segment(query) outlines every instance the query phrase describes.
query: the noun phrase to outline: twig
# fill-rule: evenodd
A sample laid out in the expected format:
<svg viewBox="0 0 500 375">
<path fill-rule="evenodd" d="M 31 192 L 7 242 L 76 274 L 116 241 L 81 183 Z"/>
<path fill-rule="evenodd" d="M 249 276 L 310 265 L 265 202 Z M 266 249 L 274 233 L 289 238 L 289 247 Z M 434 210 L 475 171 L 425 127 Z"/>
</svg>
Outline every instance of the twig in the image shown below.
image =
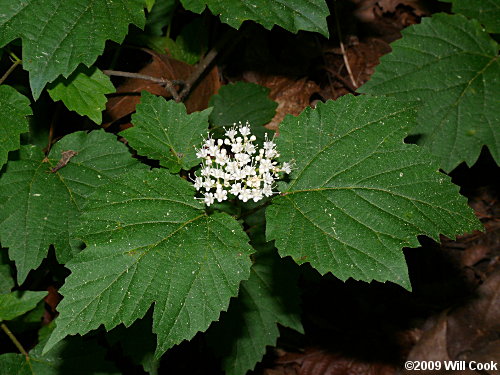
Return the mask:
<svg viewBox="0 0 500 375">
<path fill-rule="evenodd" d="M 341 75 L 333 69 L 327 66 L 324 66 L 324 69 L 328 71 L 331 74 L 335 76 L 338 80 L 342 82 L 342 83 L 350 92 L 354 94 L 356 93 L 356 89 L 352 86 L 352 84 Z"/>
<path fill-rule="evenodd" d="M 338 17 L 338 12 L 337 1 L 335 0 L 334 3 L 334 11 L 336 24 L 337 32 L 340 44 L 340 46 L 343 57 L 344 62 L 353 87 L 356 89 L 358 86 L 355 80 L 349 63 L 344 45 L 342 41 L 342 36 L 340 28 L 340 25 Z"/>
<path fill-rule="evenodd" d="M 13 333 L 10 330 L 4 323 L 1 323 L 0 326 L 2 329 L 7 335 L 18 349 L 26 358 L 28 360 L 29 360 L 29 356 L 28 354 L 22 345 L 17 339 Z"/>
<path fill-rule="evenodd" d="M 209 51 L 197 65 L 195 70 L 188 78 L 185 82 L 182 90 L 179 95 L 182 101 L 188 96 L 191 90 L 194 85 L 207 69 L 211 64 L 217 56 L 219 51 L 230 41 L 232 42 L 228 49 L 231 49 L 240 40 L 244 33 L 242 28 L 238 33 L 230 32 L 225 33 L 224 37 Z"/>
<path fill-rule="evenodd" d="M 0 79 L 0 84 L 2 84 L 14 70 L 20 63 L 21 65 L 22 60 L 16 59 L 11 66 L 6 72 Z"/>
<path fill-rule="evenodd" d="M 177 91 L 174 87 L 174 85 L 185 85 L 184 81 L 172 80 L 165 79 L 142 74 L 138 73 L 110 70 L 103 70 L 103 73 L 109 76 L 118 76 L 130 78 L 141 79 L 146 80 L 157 83 L 166 87 L 176 102 L 180 102 L 181 98 Z"/>
<path fill-rule="evenodd" d="M 199 78 L 213 61 L 217 55 L 218 51 L 216 47 L 213 47 L 198 64 L 195 70 L 188 78 L 185 82 L 184 86 L 182 90 L 179 95 L 182 100 L 186 98 L 190 92 L 193 86 Z"/>
<path fill-rule="evenodd" d="M 46 155 L 50 154 L 51 147 L 54 142 L 54 133 L 57 123 L 61 109 L 61 103 L 59 100 L 56 104 L 55 110 L 54 110 L 52 118 L 49 129 L 48 139 L 48 143 L 46 149 Z"/>
</svg>

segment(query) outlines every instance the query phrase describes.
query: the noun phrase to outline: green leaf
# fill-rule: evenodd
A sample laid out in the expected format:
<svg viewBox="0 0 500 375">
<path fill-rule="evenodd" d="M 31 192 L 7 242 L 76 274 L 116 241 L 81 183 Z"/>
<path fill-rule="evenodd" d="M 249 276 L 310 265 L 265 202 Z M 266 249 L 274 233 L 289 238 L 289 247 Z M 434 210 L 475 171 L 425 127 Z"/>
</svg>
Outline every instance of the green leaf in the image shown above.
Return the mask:
<svg viewBox="0 0 500 375">
<path fill-rule="evenodd" d="M 0 321 L 5 320 L 10 320 L 15 318 L 35 308 L 38 302 L 45 297 L 48 293 L 44 291 L 43 292 L 27 291 L 24 292 L 16 291 L 14 292 L 0 295 Z"/>
<path fill-rule="evenodd" d="M 65 104 L 67 108 L 76 112 L 81 115 L 87 116 L 93 121 L 99 125 L 102 121 L 102 116 L 101 112 L 105 109 L 107 99 L 105 94 L 114 93 L 115 89 L 108 76 L 95 67 L 90 68 L 80 65 L 74 73 L 68 78 L 59 77 L 58 79 L 49 85 L 48 91 L 52 99 L 55 101 L 61 100 Z"/>
<path fill-rule="evenodd" d="M 267 345 L 275 345 L 279 334 L 277 323 L 304 333 L 300 319 L 299 292 L 297 285 L 298 275 L 298 268 L 288 259 L 281 259 L 277 256 L 271 254 L 259 257 L 257 261 L 252 267 L 249 279 L 242 282 L 238 298 L 232 300 L 228 312 L 222 315 L 220 321 L 208 330 L 208 339 L 212 347 L 222 359 L 222 366 L 227 375 L 243 375 L 252 370 L 265 353 Z"/>
<path fill-rule="evenodd" d="M 454 3 L 452 9 L 454 13 L 460 13 L 470 18 L 474 18 L 480 21 L 485 26 L 487 31 L 491 33 L 500 33 L 500 1 L 498 0 L 440 0 L 442 1 Z"/>
<path fill-rule="evenodd" d="M 3 374 L 28 375 L 34 375 L 30 368 L 29 364 L 23 354 L 9 353 L 4 354 L 0 355 L 0 373 Z"/>
<path fill-rule="evenodd" d="M 163 36 L 163 31 L 162 29 L 170 23 L 174 12 L 177 6 L 177 0 L 164 0 L 156 2 L 153 0 L 145 0 L 149 1 L 148 6 L 148 11 L 150 12 L 146 20 L 145 31 L 147 34 L 155 36 Z M 149 8 L 151 3 L 153 3 L 152 8 Z M 160 52 L 164 54 L 164 51 Z"/>
<path fill-rule="evenodd" d="M 393 52 L 383 57 L 374 75 L 360 90 L 364 93 L 390 95 L 402 100 L 419 100 L 423 104 L 418 114 L 417 126 L 411 132 L 421 135 L 420 143 L 439 158 L 441 168 L 449 172 L 464 160 L 469 165 L 473 165 L 479 156 L 482 146 L 486 144 L 495 159 L 500 165 L 500 134 L 497 127 L 500 122 L 500 63 L 498 59 L 498 45 L 482 29 L 476 20 L 470 21 L 460 15 L 435 14 L 432 18 L 424 18 L 421 24 L 412 26 L 403 31 L 403 38 L 392 44 Z"/>
<path fill-rule="evenodd" d="M 81 132 L 70 134 L 55 144 L 47 158 L 37 146 L 26 146 L 21 149 L 20 160 L 9 162 L 6 171 L 0 178 L 0 238 L 3 246 L 9 247 L 9 257 L 16 262 L 18 283 L 22 283 L 30 270 L 36 268 L 46 255 L 50 244 L 54 245 L 58 261 L 65 264 L 79 249 L 81 243 L 74 238 L 72 234 L 86 200 L 96 187 L 108 182 L 111 177 L 118 175 L 129 169 L 140 164 L 132 158 L 126 146 L 116 140 L 114 135 L 99 130 L 89 133 Z M 78 153 L 70 158 L 67 164 L 54 173 L 50 172 L 63 159 L 62 152 L 73 151 Z"/>
<path fill-rule="evenodd" d="M 251 264 L 248 256 L 253 250 L 248 244 L 248 238 L 237 221 L 228 215 L 219 213 L 209 216 L 204 212 L 204 205 L 193 198 L 195 190 L 191 184 L 163 169 L 128 174 L 97 190 L 83 215 L 81 235 L 88 247 L 66 265 L 73 271 L 60 291 L 64 298 L 58 308 L 57 327 L 44 350 L 48 350 L 63 337 L 78 333 L 83 334 L 104 324 L 107 331 L 122 323 L 129 327 L 137 318 L 142 318 L 154 302 L 153 330 L 157 335 L 156 359 L 160 357 L 166 350 L 186 339 L 190 339 L 199 331 L 204 331 L 228 306 L 230 298 L 237 294 L 240 282 L 248 277 Z"/>
<path fill-rule="evenodd" d="M 20 146 L 20 134 L 29 131 L 27 116 L 32 114 L 29 99 L 24 96 L 11 87 L 4 85 L 0 85 L 0 166 L 0 170 L 7 160 L 9 151 L 17 150 Z"/>
<path fill-rule="evenodd" d="M 0 47 L 17 38 L 22 38 L 23 44 L 23 68 L 30 73 L 30 84 L 34 98 L 37 99 L 46 84 L 53 81 L 60 75 L 67 77 L 75 70 L 80 63 L 90 66 L 103 51 L 106 39 L 112 40 L 118 43 L 122 42 L 127 32 L 130 22 L 142 28 L 145 21 L 143 0 L 26 0 L 22 1 L 0 0 Z"/>
<path fill-rule="evenodd" d="M 90 340 L 83 338 L 78 337 L 65 340 L 57 345 L 48 353 L 42 355 L 42 349 L 47 339 L 44 339 L 29 352 L 29 361 L 24 355 L 11 353 L 0 355 L 0 374 L 33 375 L 89 374 L 100 375 L 116 375 L 120 374 L 112 363 L 108 362 L 104 359 L 105 355 L 105 350 L 94 340 Z M 42 338 L 45 334 L 46 327 L 44 327 L 41 334 Z"/>
<path fill-rule="evenodd" d="M 203 21 L 203 19 L 195 19 L 194 21 L 185 26 L 175 40 L 168 37 L 164 38 L 165 47 L 173 58 L 184 62 L 188 64 L 193 65 L 197 63 L 202 55 L 206 52 L 208 43 L 208 34 L 206 31 L 206 26 Z"/>
<path fill-rule="evenodd" d="M 145 0 L 146 10 L 147 8 L 148 12 L 151 12 L 152 9 L 155 4 L 155 0 Z"/>
<path fill-rule="evenodd" d="M 13 278 L 11 272 L 10 266 L 7 264 L 0 264 L 0 294 L 2 294 L 9 293 L 15 285 L 14 279 Z"/>
<path fill-rule="evenodd" d="M 280 137 L 275 140 L 283 161 L 295 160 L 295 169 L 292 173 L 290 183 L 267 209 L 267 239 L 276 241 L 276 246 L 282 256 L 290 255 L 299 263 L 308 262 L 322 274 L 330 272 L 341 279 L 392 281 L 409 289 L 410 285 L 402 247 L 418 247 L 417 235 L 424 234 L 437 240 L 440 233 L 450 237 L 483 227 L 467 206 L 465 198 L 459 195 L 457 186 L 450 183 L 450 178 L 439 172 L 434 160 L 420 147 L 403 143 L 407 128 L 414 120 L 414 109 L 405 107 L 404 103 L 388 98 L 378 98 L 345 96 L 318 106 L 316 110 L 307 109 L 297 117 L 287 116 L 280 126 Z"/>
<path fill-rule="evenodd" d="M 207 109 L 201 112 L 196 112 L 188 115 L 184 104 L 166 100 L 144 91 L 141 97 L 141 103 L 137 105 L 136 113 L 132 117 L 132 122 L 135 126 L 120 133 L 126 138 L 130 146 L 136 150 L 139 154 L 155 160 L 159 160 L 161 165 L 169 168 L 172 173 L 176 173 L 183 169 L 188 170 L 198 164 L 195 147 L 199 147 L 208 130 L 208 119 L 211 109 Z"/>
<path fill-rule="evenodd" d="M 202 13 L 207 6 L 214 15 L 219 15 L 222 22 L 226 23 L 233 27 L 238 29 L 243 22 L 247 20 L 252 20 L 264 26 L 265 28 L 270 29 L 275 25 L 280 26 L 287 30 L 295 33 L 299 30 L 311 31 L 320 33 L 327 37 L 329 36 L 326 18 L 330 13 L 324 0 L 291 0 L 287 1 L 277 0 L 251 0 L 247 1 L 231 0 L 181 0 L 181 2 L 186 9 L 198 13 Z"/>
<path fill-rule="evenodd" d="M 226 85 L 220 89 L 218 94 L 212 96 L 209 105 L 214 108 L 210 116 L 210 121 L 213 127 L 231 126 L 235 123 L 248 121 L 253 126 L 261 126 L 267 124 L 274 117 L 276 110 L 278 104 L 269 98 L 269 89 L 265 87 L 252 83 L 238 82 L 238 83 Z"/>
</svg>

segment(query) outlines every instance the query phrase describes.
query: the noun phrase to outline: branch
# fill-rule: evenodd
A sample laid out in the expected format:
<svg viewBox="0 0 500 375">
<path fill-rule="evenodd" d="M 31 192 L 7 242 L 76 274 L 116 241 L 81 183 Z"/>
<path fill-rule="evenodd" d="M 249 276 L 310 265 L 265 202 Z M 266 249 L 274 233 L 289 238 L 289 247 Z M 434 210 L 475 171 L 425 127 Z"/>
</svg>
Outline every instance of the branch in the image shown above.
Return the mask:
<svg viewBox="0 0 500 375">
<path fill-rule="evenodd" d="M 22 60 L 18 60 L 20 59 L 16 60 L 15 60 L 11 66 L 7 71 L 0 79 L 0 84 L 2 84 L 14 70 L 20 63 L 21 65 Z"/>
<path fill-rule="evenodd" d="M 340 46 L 343 57 L 344 62 L 349 76 L 353 87 L 354 87 L 355 90 L 358 86 L 354 78 L 344 46 L 343 41 L 342 43 L 342 38 L 338 16 L 338 14 L 337 1 L 335 0 L 334 3 L 334 10 L 336 25 L 338 35 L 340 44 Z"/>
<path fill-rule="evenodd" d="M 103 70 L 103 73 L 109 76 L 118 76 L 130 78 L 147 80 L 165 86 L 172 96 L 176 102 L 180 102 L 181 98 L 177 91 L 174 87 L 174 85 L 185 85 L 184 81 L 164 79 L 138 73 L 134 73 L 121 71 L 109 70 Z"/>
<path fill-rule="evenodd" d="M 197 65 L 195 70 L 188 78 L 184 83 L 184 86 L 182 90 L 179 95 L 183 101 L 189 94 L 191 90 L 194 85 L 212 63 L 217 56 L 219 51 L 231 40 L 231 43 L 227 50 L 231 50 L 239 41 L 244 34 L 242 27 L 238 33 L 231 31 L 225 33 L 223 38 L 209 51 Z"/>
<path fill-rule="evenodd" d="M 1 323 L 0 326 L 1 328 L 7 335 L 18 349 L 26 358 L 28 360 L 29 360 L 29 356 L 28 354 L 22 345 L 17 339 L 13 333 L 10 330 L 4 323 Z"/>
</svg>

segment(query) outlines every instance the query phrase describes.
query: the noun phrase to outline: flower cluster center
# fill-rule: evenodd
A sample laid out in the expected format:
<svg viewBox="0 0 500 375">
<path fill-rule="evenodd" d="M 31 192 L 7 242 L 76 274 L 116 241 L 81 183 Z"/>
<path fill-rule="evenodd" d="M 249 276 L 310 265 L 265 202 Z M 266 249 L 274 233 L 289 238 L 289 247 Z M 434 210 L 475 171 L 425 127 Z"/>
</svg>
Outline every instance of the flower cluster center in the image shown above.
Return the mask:
<svg viewBox="0 0 500 375">
<path fill-rule="evenodd" d="M 290 174 L 291 170 L 291 164 L 286 162 L 281 165 L 275 160 L 280 155 L 276 149 L 276 144 L 267 138 L 267 134 L 262 148 L 255 144 L 256 138 L 252 133 L 248 122 L 244 125 L 240 123 L 225 131 L 225 139 L 219 139 L 207 138 L 202 146 L 197 152 L 196 156 L 202 159 L 200 176 L 195 173 L 194 187 L 202 194 L 205 203 L 208 207 L 216 201 L 221 202 L 231 197 L 237 198 L 244 202 L 251 200 L 256 202 L 275 193 L 272 189 L 275 185 L 275 180 L 279 179 L 282 173 Z"/>
</svg>

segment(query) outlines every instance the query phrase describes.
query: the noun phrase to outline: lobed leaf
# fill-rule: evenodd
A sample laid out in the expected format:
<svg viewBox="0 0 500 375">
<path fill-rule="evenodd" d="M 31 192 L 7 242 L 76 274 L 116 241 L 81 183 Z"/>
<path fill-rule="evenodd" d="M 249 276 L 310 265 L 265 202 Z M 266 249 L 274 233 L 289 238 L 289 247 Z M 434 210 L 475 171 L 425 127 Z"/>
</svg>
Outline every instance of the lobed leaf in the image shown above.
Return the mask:
<svg viewBox="0 0 500 375">
<path fill-rule="evenodd" d="M 300 319 L 298 280 L 298 270 L 289 259 L 281 259 L 273 254 L 258 257 L 257 262 L 252 266 L 249 279 L 242 282 L 238 298 L 232 300 L 227 313 L 223 314 L 220 321 L 208 330 L 208 338 L 211 345 L 222 359 L 222 366 L 227 375 L 243 375 L 254 368 L 257 362 L 261 360 L 268 345 L 275 345 L 279 334 L 277 323 L 283 326 L 289 327 L 303 333 L 303 329 Z"/>
<path fill-rule="evenodd" d="M 35 308 L 38 302 L 42 300 L 48 293 L 44 291 L 39 292 L 37 291 L 26 291 L 24 292 L 17 291 L 6 294 L 0 294 L 0 321 L 5 320 L 11 320 Z"/>
<path fill-rule="evenodd" d="M 46 158 L 39 147 L 33 146 L 26 146 L 21 149 L 20 160 L 8 162 L 6 171 L 0 178 L 0 238 L 3 246 L 8 247 L 10 258 L 16 262 L 18 283 L 22 283 L 30 270 L 36 268 L 47 254 L 50 245 L 54 245 L 57 258 L 63 264 L 79 251 L 81 243 L 73 238 L 72 233 L 78 221 L 82 207 L 95 188 L 109 181 L 111 177 L 121 174 L 125 170 L 136 167 L 140 164 L 131 157 L 126 146 L 116 141 L 115 136 L 103 131 L 94 131 L 89 134 L 82 132 L 70 134 L 54 145 Z M 52 172 L 63 161 L 62 152 L 73 151 L 78 153 L 67 160 L 67 164 Z"/>
<path fill-rule="evenodd" d="M 402 248 L 418 246 L 417 235 L 424 234 L 437 240 L 440 233 L 450 237 L 481 228 L 480 222 L 475 218 L 465 199 L 458 194 L 458 187 L 449 182 L 449 177 L 440 173 L 433 159 L 421 148 L 403 143 L 403 139 L 415 116 L 415 110 L 394 99 L 345 96 L 336 101 L 318 105 L 317 110 L 307 109 L 297 117 L 287 116 L 280 127 L 280 137 L 275 141 L 284 161 L 295 160 L 295 169 L 292 173 L 290 182 L 266 211 L 268 240 L 276 240 L 276 246 L 282 256 L 290 255 L 299 263 L 309 262 L 322 274 L 330 272 L 341 279 L 392 281 L 410 289 L 410 284 Z"/>
<path fill-rule="evenodd" d="M 253 251 L 248 244 L 248 238 L 237 221 L 228 215 L 219 213 L 208 216 L 204 211 L 204 205 L 193 198 L 194 187 L 180 177 L 172 175 L 165 170 L 153 170 L 127 174 L 96 190 L 83 216 L 81 235 L 88 247 L 66 265 L 73 271 L 60 291 L 64 298 L 58 308 L 57 327 L 44 350 L 48 350 L 66 335 L 83 334 L 104 324 L 107 331 L 123 322 L 128 327 L 137 319 L 142 317 L 154 303 L 153 330 L 157 335 L 157 358 L 168 349 L 186 339 L 190 339 L 199 331 L 204 331 L 212 321 L 217 319 L 221 310 L 226 310 L 231 297 L 236 295 L 240 282 L 248 277 L 250 266 L 249 254 Z"/>
<path fill-rule="evenodd" d="M 202 144 L 203 136 L 208 132 L 208 119 L 211 109 L 207 109 L 201 112 L 196 112 L 188 115 L 184 104 L 166 100 L 144 91 L 141 97 L 141 103 L 137 105 L 136 113 L 132 117 L 133 127 L 119 133 L 126 138 L 130 146 L 137 150 L 138 154 L 160 161 L 160 164 L 170 169 L 171 173 L 176 173 L 183 169 L 188 170 L 200 163 L 196 155 L 196 147 Z"/>
<path fill-rule="evenodd" d="M 421 24 L 409 27 L 402 32 L 403 38 L 393 43 L 393 52 L 383 57 L 374 75 L 359 91 L 376 95 L 390 95 L 402 100 L 418 100 L 423 102 L 418 114 L 417 125 L 410 131 L 421 136 L 419 143 L 439 158 L 441 168 L 449 172 L 464 160 L 469 165 L 473 165 L 479 156 L 482 146 L 486 144 L 495 159 L 500 165 L 500 134 L 498 126 L 500 119 L 500 66 L 497 43 L 484 32 L 478 22 L 459 15 L 436 14 L 431 18 L 424 18 Z"/>
<path fill-rule="evenodd" d="M 214 15 L 219 15 L 222 22 L 226 23 L 235 28 L 239 28 L 242 23 L 247 20 L 252 20 L 264 26 L 265 28 L 270 29 L 275 25 L 280 26 L 287 30 L 295 33 L 301 30 L 316 32 L 328 37 L 329 33 L 326 21 L 326 17 L 330 14 L 327 6 L 324 0 L 252 0 L 248 1 L 230 0 L 181 0 L 181 2 L 186 9 L 198 13 L 202 13 L 207 6 Z"/>
<path fill-rule="evenodd" d="M 0 0 L 0 47 L 17 38 L 21 38 L 23 42 L 23 68 L 28 71 L 33 96 L 36 100 L 47 83 L 53 81 L 60 75 L 67 77 L 82 63 L 87 66 L 92 65 L 103 50 L 107 39 L 121 43 L 128 30 L 130 22 L 142 28 L 145 22 L 143 0 L 26 0 L 20 1 Z"/>
<path fill-rule="evenodd" d="M 67 78 L 60 77 L 50 84 L 48 90 L 49 94 L 54 101 L 61 100 L 67 108 L 89 118 L 97 124 L 101 124 L 102 120 L 102 112 L 106 106 L 107 99 L 105 95 L 115 92 L 115 88 L 111 82 L 110 78 L 95 67 L 89 68 L 84 66 L 80 66 Z"/>
<path fill-rule="evenodd" d="M 9 151 L 13 151 L 19 149 L 20 145 L 20 134 L 29 131 L 27 116 L 32 114 L 29 99 L 24 96 L 11 87 L 6 85 L 0 85 L 0 166 L 0 170 L 6 161 Z"/>
</svg>

